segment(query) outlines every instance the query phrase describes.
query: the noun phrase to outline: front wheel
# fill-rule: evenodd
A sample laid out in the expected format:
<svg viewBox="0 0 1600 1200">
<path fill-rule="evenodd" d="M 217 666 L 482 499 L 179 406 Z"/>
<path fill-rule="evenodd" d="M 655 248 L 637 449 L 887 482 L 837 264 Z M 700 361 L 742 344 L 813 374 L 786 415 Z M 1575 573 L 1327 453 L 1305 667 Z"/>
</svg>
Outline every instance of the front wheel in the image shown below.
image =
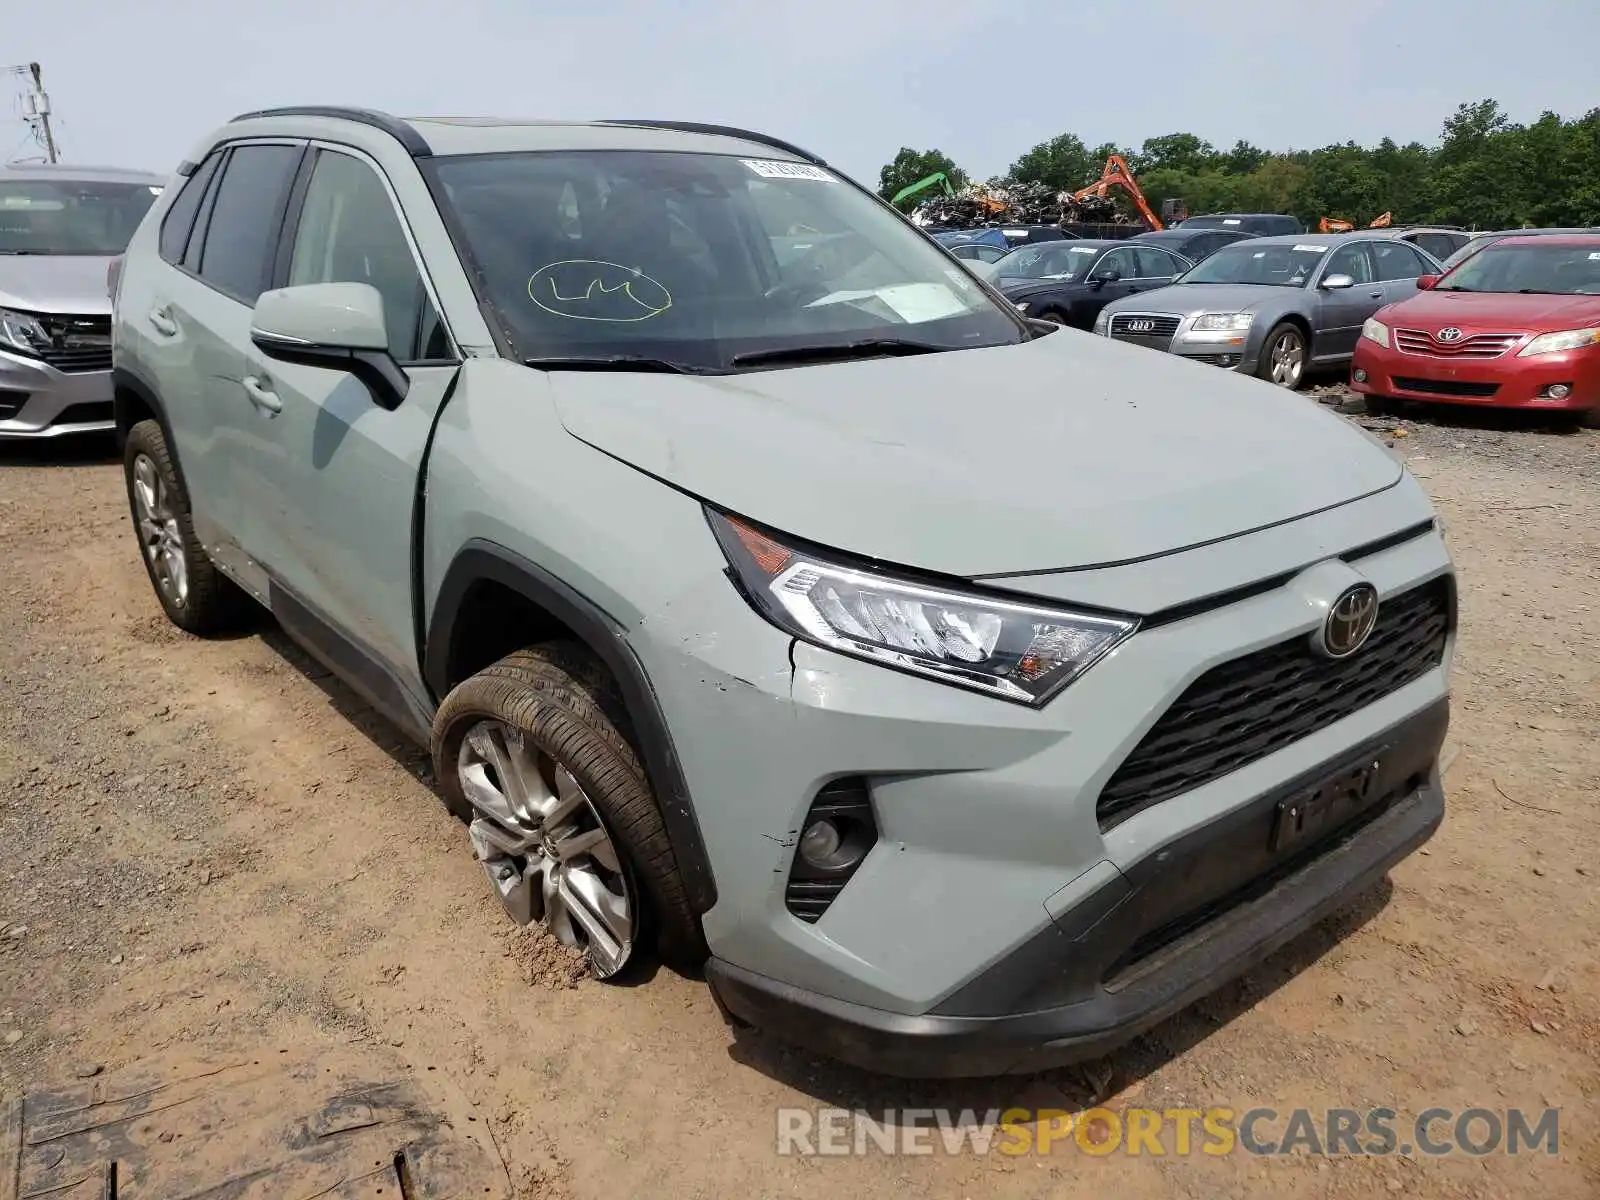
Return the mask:
<svg viewBox="0 0 1600 1200">
<path fill-rule="evenodd" d="M 559 641 L 517 651 L 460 684 L 442 702 L 434 722 L 434 768 L 446 806 L 469 826 L 469 840 L 503 909 L 518 925 L 540 924 L 564 944 L 583 949 L 596 978 L 614 978 L 635 960 L 653 925 L 665 956 L 687 961 L 704 958 L 703 941 L 638 754 L 624 732 L 630 726 L 619 689 L 605 668 L 583 646 Z"/>
<path fill-rule="evenodd" d="M 1298 390 L 1303 384 L 1307 355 L 1306 338 L 1297 326 L 1289 322 L 1283 322 L 1273 327 L 1265 340 L 1257 370 L 1258 377 L 1290 390 Z"/>
</svg>

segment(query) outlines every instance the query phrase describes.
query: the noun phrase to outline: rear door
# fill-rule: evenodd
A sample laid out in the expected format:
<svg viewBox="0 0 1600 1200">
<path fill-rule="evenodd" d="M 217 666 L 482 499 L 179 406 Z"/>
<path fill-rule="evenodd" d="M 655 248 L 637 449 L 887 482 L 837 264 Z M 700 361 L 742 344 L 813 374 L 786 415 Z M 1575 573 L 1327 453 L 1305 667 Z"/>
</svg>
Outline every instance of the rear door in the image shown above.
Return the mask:
<svg viewBox="0 0 1600 1200">
<path fill-rule="evenodd" d="M 375 287 L 383 300 L 391 354 L 410 378 L 409 394 L 393 412 L 377 407 L 364 383 L 344 371 L 272 360 L 250 345 L 245 350 L 245 376 L 253 389 L 274 399 L 276 410 L 256 411 L 249 448 L 241 467 L 261 505 L 249 516 L 249 541 L 273 573 L 273 610 L 313 641 L 331 629 L 360 652 L 365 662 L 343 664 L 348 679 L 394 715 L 394 690 L 365 670 L 374 665 L 412 685 L 418 677 L 411 586 L 412 521 L 421 462 L 433 420 L 459 364 L 457 353 L 389 182 L 374 161 L 352 149 L 318 144 L 289 215 L 276 281 L 278 287 L 329 282 L 361 282 Z"/>
<path fill-rule="evenodd" d="M 1437 269 L 1415 248 L 1403 240 L 1376 242 L 1371 247 L 1376 276 L 1385 289 L 1384 303 L 1396 303 L 1416 294 L 1416 279 L 1423 274 L 1437 273 Z"/>
<path fill-rule="evenodd" d="M 219 559 L 230 565 L 247 515 L 263 500 L 237 471 L 253 431 L 254 410 L 241 383 L 252 307 L 269 278 L 290 188 L 306 144 L 282 138 L 235 143 L 218 155 L 176 270 L 166 272 L 162 294 L 154 298 L 143 318 L 174 368 L 159 373 L 159 395 L 167 411 L 190 497 L 197 534 Z M 176 237 L 163 251 L 176 251 Z"/>
</svg>

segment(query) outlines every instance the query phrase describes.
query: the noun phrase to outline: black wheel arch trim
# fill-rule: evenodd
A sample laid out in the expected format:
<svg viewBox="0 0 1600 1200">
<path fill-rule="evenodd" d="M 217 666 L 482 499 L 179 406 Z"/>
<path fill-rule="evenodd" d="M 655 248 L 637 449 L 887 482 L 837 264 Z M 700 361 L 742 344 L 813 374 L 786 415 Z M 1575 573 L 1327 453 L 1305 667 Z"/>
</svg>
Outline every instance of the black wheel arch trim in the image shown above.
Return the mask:
<svg viewBox="0 0 1600 1200">
<path fill-rule="evenodd" d="M 471 539 L 460 549 L 444 575 L 428 626 L 422 673 L 436 703 L 442 700 L 450 685 L 449 671 L 454 625 L 472 585 L 489 580 L 514 590 L 564 623 L 598 655 L 617 680 L 623 694 L 690 907 L 698 916 L 712 909 L 717 899 L 714 877 L 683 771 L 653 684 L 616 620 L 594 603 L 543 568 L 507 548 L 485 539 Z"/>
<path fill-rule="evenodd" d="M 127 418 L 125 394 L 133 394 L 148 409 L 161 428 L 166 442 L 168 455 L 181 483 L 188 489 L 177 445 L 164 405 L 154 387 L 141 376 L 124 366 L 114 366 L 112 374 L 113 390 L 113 413 L 119 450 L 124 447 L 127 431 L 137 422 Z"/>
</svg>

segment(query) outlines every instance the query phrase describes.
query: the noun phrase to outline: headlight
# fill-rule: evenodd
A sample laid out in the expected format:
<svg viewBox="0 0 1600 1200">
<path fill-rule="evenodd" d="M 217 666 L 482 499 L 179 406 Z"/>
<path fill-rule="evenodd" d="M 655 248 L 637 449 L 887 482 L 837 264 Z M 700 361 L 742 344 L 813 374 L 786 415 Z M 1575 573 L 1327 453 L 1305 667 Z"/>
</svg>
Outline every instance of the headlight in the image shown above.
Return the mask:
<svg viewBox="0 0 1600 1200">
<path fill-rule="evenodd" d="M 1600 328 L 1583 329 L 1553 332 L 1540 335 L 1534 338 L 1519 352 L 1518 357 L 1524 357 L 1573 350 L 1600 343 Z"/>
<path fill-rule="evenodd" d="M 1364 322 L 1361 332 L 1361 337 L 1368 339 L 1387 349 L 1390 345 L 1389 328 L 1375 318 L 1369 318 Z"/>
<path fill-rule="evenodd" d="M 1097 315 L 1093 324 L 1093 333 L 1103 335 L 1108 332 L 1110 315 L 1108 310 L 1102 309 L 1100 313 Z"/>
<path fill-rule="evenodd" d="M 1248 329 L 1253 322 L 1253 313 L 1207 313 L 1199 316 L 1192 327 L 1196 331 L 1234 331 Z"/>
<path fill-rule="evenodd" d="M 1029 307 L 1029 301 L 1021 301 L 1019 302 L 1014 302 L 1014 306 L 1019 312 L 1026 313 Z"/>
<path fill-rule="evenodd" d="M 1064 611 L 1036 606 L 977 591 L 953 590 L 883 573 L 865 564 L 849 565 L 842 559 L 792 547 L 738 520 L 707 510 L 709 522 L 744 592 L 759 613 L 791 635 L 838 652 L 898 668 L 1013 701 L 1039 707 L 1135 631 L 1138 619 L 1116 615 Z"/>
<path fill-rule="evenodd" d="M 49 336 L 36 318 L 28 314 L 0 308 L 0 346 L 31 356 L 37 356 L 42 348 L 48 348 L 50 344 Z"/>
</svg>

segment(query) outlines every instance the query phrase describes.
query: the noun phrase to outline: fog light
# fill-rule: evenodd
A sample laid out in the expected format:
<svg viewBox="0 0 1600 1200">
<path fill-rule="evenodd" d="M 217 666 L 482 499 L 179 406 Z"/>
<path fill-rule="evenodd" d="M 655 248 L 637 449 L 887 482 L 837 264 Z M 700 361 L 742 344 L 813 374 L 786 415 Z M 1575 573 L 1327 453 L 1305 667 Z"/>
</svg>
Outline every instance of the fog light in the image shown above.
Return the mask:
<svg viewBox="0 0 1600 1200">
<path fill-rule="evenodd" d="M 1547 386 L 1540 394 L 1542 398 L 1547 398 L 1553 400 L 1563 400 L 1571 394 L 1571 387 L 1563 382 Z"/>
<path fill-rule="evenodd" d="M 1353 371 L 1353 378 L 1355 382 L 1364 383 L 1368 380 L 1368 373 L 1363 369 L 1358 368 Z"/>
<path fill-rule="evenodd" d="M 1222 367 L 1230 367 L 1234 365 L 1236 361 L 1236 356 L 1223 354 L 1218 356 L 1218 365 Z"/>
<path fill-rule="evenodd" d="M 832 865 L 842 843 L 841 835 L 832 821 L 824 819 L 813 822 L 804 830 L 799 843 L 800 853 L 810 865 L 820 868 L 826 868 Z"/>
</svg>

